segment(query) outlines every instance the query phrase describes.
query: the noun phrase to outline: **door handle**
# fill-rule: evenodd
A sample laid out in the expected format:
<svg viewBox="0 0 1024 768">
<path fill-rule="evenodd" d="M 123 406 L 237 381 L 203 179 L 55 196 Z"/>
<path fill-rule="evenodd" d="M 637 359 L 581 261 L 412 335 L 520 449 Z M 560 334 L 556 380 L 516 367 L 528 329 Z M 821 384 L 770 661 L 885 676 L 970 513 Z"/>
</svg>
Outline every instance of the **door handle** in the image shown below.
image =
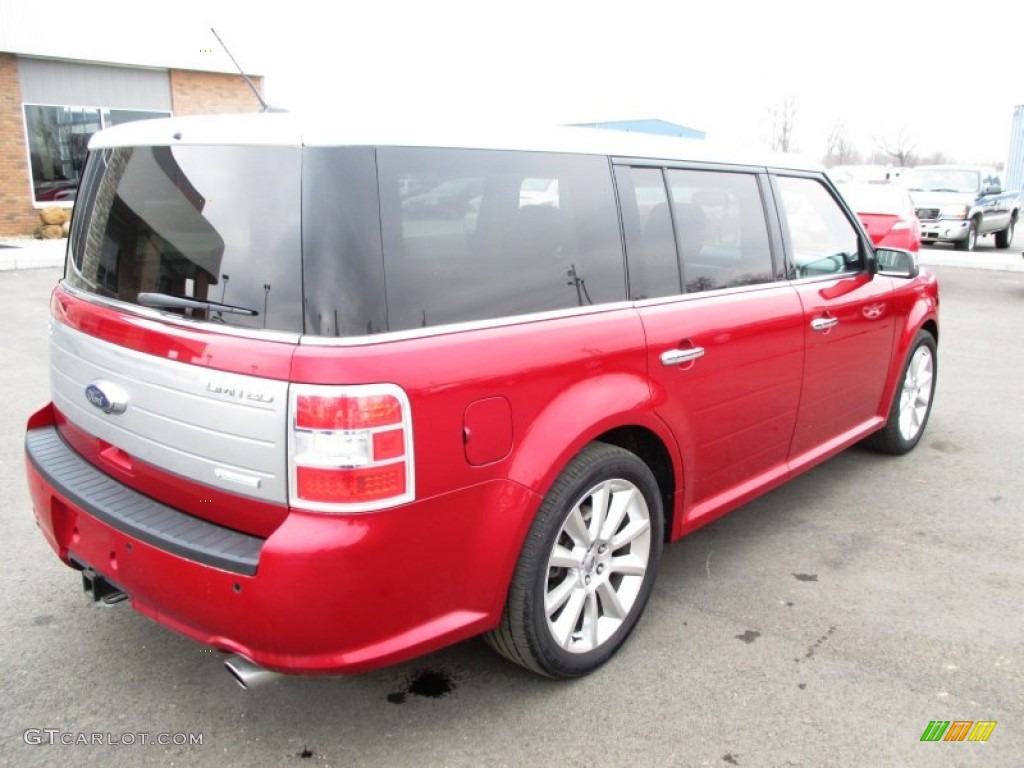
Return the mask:
<svg viewBox="0 0 1024 768">
<path fill-rule="evenodd" d="M 819 332 L 826 331 L 838 325 L 839 321 L 837 318 L 831 317 L 824 317 L 820 318 L 816 318 L 810 322 L 812 330 Z"/>
<path fill-rule="evenodd" d="M 673 349 L 662 353 L 660 357 L 661 361 L 664 366 L 671 366 L 694 361 L 704 356 L 705 350 L 703 347 L 694 347 L 687 349 Z"/>
</svg>

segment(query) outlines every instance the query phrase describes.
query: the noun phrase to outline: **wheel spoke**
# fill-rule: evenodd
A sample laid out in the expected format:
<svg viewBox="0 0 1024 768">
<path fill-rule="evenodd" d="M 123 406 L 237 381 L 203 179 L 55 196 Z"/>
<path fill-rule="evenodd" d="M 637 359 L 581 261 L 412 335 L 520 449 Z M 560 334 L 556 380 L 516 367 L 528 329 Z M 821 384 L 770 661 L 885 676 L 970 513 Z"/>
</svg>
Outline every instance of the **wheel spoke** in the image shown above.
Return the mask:
<svg viewBox="0 0 1024 768">
<path fill-rule="evenodd" d="M 592 541 L 585 521 L 578 505 L 570 513 L 563 527 L 564 532 L 570 536 L 576 544 L 586 548 Z"/>
<path fill-rule="evenodd" d="M 563 648 L 568 649 L 571 643 L 571 639 L 586 601 L 586 591 L 581 587 L 572 590 L 568 602 L 557 620 L 549 625 L 556 642 Z"/>
<path fill-rule="evenodd" d="M 550 617 L 568 600 L 574 589 L 579 588 L 578 581 L 574 573 L 570 573 L 553 589 L 547 592 L 545 596 L 545 611 L 547 616 Z"/>
<path fill-rule="evenodd" d="M 582 555 L 578 555 L 573 551 L 556 543 L 554 547 L 548 564 L 549 568 L 579 568 L 582 564 L 583 560 Z"/>
<path fill-rule="evenodd" d="M 926 392 L 930 393 L 931 389 L 933 375 L 930 365 L 922 369 L 916 377 L 916 387 L 922 392 Z"/>
<path fill-rule="evenodd" d="M 585 650 L 591 650 L 597 647 L 599 643 L 598 633 L 600 613 L 600 607 L 596 593 L 589 593 L 586 600 L 584 617 L 582 629 L 582 634 L 585 641 Z"/>
<path fill-rule="evenodd" d="M 629 611 L 622 604 L 619 599 L 618 595 L 612 585 L 606 581 L 601 584 L 597 590 L 597 594 L 600 598 L 602 608 L 605 616 L 614 619 L 623 620 Z"/>
<path fill-rule="evenodd" d="M 642 576 L 646 573 L 647 567 L 647 563 L 646 558 L 642 558 L 636 554 L 630 553 L 630 554 L 614 557 L 609 560 L 609 568 L 613 572 L 625 575 Z"/>
<path fill-rule="evenodd" d="M 604 483 L 592 491 L 590 495 L 591 505 L 591 516 L 588 531 L 589 541 L 591 543 L 597 539 L 601 531 L 608 512 L 609 503 L 611 496 L 610 483 Z"/>
<path fill-rule="evenodd" d="M 650 530 L 650 522 L 646 519 L 632 519 L 628 525 L 612 539 L 610 546 L 613 551 L 619 549 L 627 544 L 632 542 Z"/>
<path fill-rule="evenodd" d="M 621 524 L 623 519 L 631 507 L 638 493 L 634 487 L 627 490 L 616 492 L 612 498 L 609 513 L 603 526 L 598 535 L 599 540 L 609 541 Z"/>
</svg>

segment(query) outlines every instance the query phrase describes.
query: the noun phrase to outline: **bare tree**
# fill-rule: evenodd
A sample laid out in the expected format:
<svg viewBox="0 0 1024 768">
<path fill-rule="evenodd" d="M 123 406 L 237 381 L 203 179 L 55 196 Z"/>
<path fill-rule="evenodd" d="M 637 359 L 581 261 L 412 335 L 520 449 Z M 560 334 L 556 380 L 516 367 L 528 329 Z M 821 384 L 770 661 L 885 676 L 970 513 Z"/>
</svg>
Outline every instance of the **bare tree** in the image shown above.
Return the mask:
<svg viewBox="0 0 1024 768">
<path fill-rule="evenodd" d="M 917 163 L 915 153 L 917 142 L 907 125 L 903 125 L 895 136 L 876 136 L 874 140 L 877 148 L 886 158 L 901 167 L 908 167 Z"/>
<path fill-rule="evenodd" d="M 846 133 L 845 126 L 841 120 L 836 120 L 826 139 L 826 155 L 824 161 L 829 168 L 838 165 L 858 164 L 861 160 L 860 153 L 853 147 Z"/>
<path fill-rule="evenodd" d="M 797 110 L 795 98 L 791 96 L 787 96 L 769 109 L 771 125 L 771 148 L 776 151 L 787 152 L 795 149 L 793 139 Z"/>
<path fill-rule="evenodd" d="M 952 164 L 955 160 L 941 151 L 936 151 L 928 155 L 922 156 L 918 159 L 918 164 L 925 165 L 939 165 Z"/>
</svg>

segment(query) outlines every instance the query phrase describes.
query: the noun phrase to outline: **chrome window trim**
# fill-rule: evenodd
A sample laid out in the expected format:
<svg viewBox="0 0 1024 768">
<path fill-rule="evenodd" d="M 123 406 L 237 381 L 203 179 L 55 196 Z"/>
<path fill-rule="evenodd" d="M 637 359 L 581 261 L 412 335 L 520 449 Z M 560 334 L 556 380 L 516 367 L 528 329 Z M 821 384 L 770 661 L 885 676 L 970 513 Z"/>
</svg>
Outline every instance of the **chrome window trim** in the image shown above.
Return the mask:
<svg viewBox="0 0 1024 768">
<path fill-rule="evenodd" d="M 856 277 L 868 273 L 864 268 L 856 271 L 834 273 L 830 274 L 798 278 L 794 277 L 784 281 L 786 284 L 795 285 L 799 285 L 810 284 L 819 282 L 832 281 L 839 279 Z"/>
<path fill-rule="evenodd" d="M 182 318 L 178 316 L 99 296 L 60 283 L 62 289 L 75 296 L 97 304 L 162 323 L 190 330 L 201 330 L 235 337 L 320 347 L 358 347 L 527 324 L 670 304 L 680 301 L 694 301 L 706 297 L 738 294 L 852 276 L 859 273 L 841 273 L 834 275 L 777 281 L 673 295 L 633 301 L 618 301 L 591 307 L 563 309 L 475 321 L 448 324 L 432 327 L 348 337 L 326 337 L 304 334 L 225 327 L 220 324 Z"/>
<path fill-rule="evenodd" d="M 577 317 L 631 309 L 635 307 L 635 303 L 628 301 L 616 301 L 588 307 L 546 311 L 481 320 L 452 323 L 425 328 L 421 328 L 398 331 L 387 331 L 369 335 L 344 337 L 325 337 L 309 335 L 302 336 L 298 343 L 309 346 L 336 347 L 363 346 L 474 331 L 502 327 L 537 323 L 571 317 Z"/>
<path fill-rule="evenodd" d="M 768 282 L 698 291 L 654 298 L 638 300 L 633 303 L 636 308 L 643 308 L 675 303 L 682 300 L 689 301 L 697 301 L 707 297 L 726 296 L 752 292 L 757 292 L 780 288 L 788 285 L 788 281 L 782 280 L 774 280 Z"/>
</svg>

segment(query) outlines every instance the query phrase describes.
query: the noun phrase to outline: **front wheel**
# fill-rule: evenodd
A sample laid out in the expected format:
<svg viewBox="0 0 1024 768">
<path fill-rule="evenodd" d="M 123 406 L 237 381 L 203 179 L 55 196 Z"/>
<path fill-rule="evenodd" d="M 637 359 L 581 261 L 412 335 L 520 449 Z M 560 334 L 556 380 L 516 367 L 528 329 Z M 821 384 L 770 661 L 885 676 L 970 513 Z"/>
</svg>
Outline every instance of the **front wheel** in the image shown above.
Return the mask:
<svg viewBox="0 0 1024 768">
<path fill-rule="evenodd" d="M 1015 222 L 1012 218 L 1007 227 L 1004 229 L 995 233 L 995 244 L 998 249 L 1006 249 L 1010 247 L 1013 240 L 1015 224 Z"/>
<path fill-rule="evenodd" d="M 647 465 L 634 454 L 616 446 L 592 442 L 571 461 L 545 497 L 524 544 L 499 626 L 484 637 L 488 644 L 511 661 L 548 677 L 569 678 L 585 675 L 601 666 L 623 645 L 643 611 L 652 590 L 662 546 L 663 520 L 661 497 L 656 480 Z"/>
<path fill-rule="evenodd" d="M 955 249 L 962 251 L 974 251 L 976 245 L 978 233 L 977 228 L 977 221 L 972 219 L 969 224 L 968 231 L 966 237 L 955 242 Z"/>
<path fill-rule="evenodd" d="M 924 432 L 930 413 L 936 383 L 937 363 L 937 349 L 934 337 L 928 331 L 922 330 L 918 333 L 903 369 L 901 386 L 896 391 L 885 426 L 866 440 L 868 447 L 886 453 L 898 455 L 907 453 L 916 446 Z"/>
</svg>

